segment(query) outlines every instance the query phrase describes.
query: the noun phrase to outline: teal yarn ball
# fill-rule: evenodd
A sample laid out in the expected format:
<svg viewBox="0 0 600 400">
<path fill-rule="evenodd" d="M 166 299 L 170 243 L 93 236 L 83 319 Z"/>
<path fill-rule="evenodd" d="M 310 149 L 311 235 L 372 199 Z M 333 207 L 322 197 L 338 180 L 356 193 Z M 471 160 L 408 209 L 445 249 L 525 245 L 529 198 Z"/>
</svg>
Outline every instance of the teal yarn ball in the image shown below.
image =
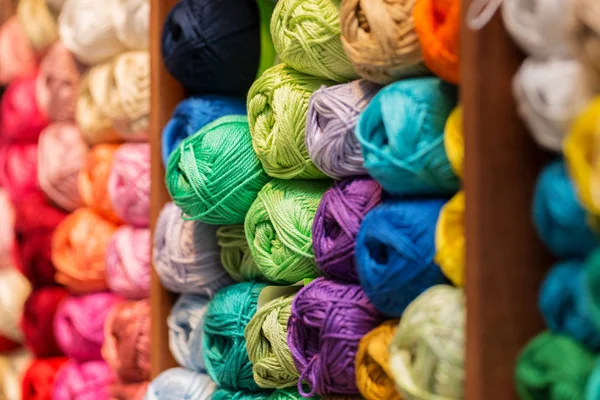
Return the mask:
<svg viewBox="0 0 600 400">
<path fill-rule="evenodd" d="M 596 250 L 589 256 L 585 262 L 584 271 L 584 288 L 586 304 L 586 308 L 589 313 L 591 319 L 595 325 L 596 329 L 600 330 L 600 250 Z"/>
<path fill-rule="evenodd" d="M 202 346 L 205 367 L 209 375 L 218 386 L 232 389 L 236 391 L 242 390 L 255 391 L 261 390 L 253 379 L 252 365 L 247 354 L 244 331 L 250 320 L 257 311 L 257 303 L 259 294 L 266 285 L 260 283 L 247 282 L 235 284 L 220 290 L 210 302 L 204 318 L 204 334 Z"/>
<path fill-rule="evenodd" d="M 224 388 L 218 388 L 213 395 L 212 400 L 300 400 L 305 399 L 298 392 L 298 390 L 294 388 L 289 388 L 271 391 L 256 392 L 234 391 Z M 319 398 L 314 396 L 309 398 L 316 400 Z"/>
<path fill-rule="evenodd" d="M 386 192 L 395 195 L 452 195 L 459 189 L 459 181 L 452 169 L 444 147 L 444 130 L 446 122 L 457 101 L 457 88 L 437 78 L 427 77 L 398 81 L 383 88 L 371 101 L 365 110 L 361 113 L 356 129 L 356 136 L 361 146 L 364 159 L 364 166 L 368 173 L 380 183 Z"/>
<path fill-rule="evenodd" d="M 598 359 L 593 370 L 590 375 L 588 381 L 586 388 L 585 400 L 596 400 L 600 399 L 600 359 Z"/>
<path fill-rule="evenodd" d="M 243 223 L 246 214 L 260 190 L 269 180 L 253 150 L 247 117 L 243 116 L 225 116 L 205 126 L 192 136 L 185 139 L 169 158 L 166 174 L 166 186 L 175 204 L 180 207 L 187 218 L 200 221 L 208 224 L 223 225 Z"/>
</svg>

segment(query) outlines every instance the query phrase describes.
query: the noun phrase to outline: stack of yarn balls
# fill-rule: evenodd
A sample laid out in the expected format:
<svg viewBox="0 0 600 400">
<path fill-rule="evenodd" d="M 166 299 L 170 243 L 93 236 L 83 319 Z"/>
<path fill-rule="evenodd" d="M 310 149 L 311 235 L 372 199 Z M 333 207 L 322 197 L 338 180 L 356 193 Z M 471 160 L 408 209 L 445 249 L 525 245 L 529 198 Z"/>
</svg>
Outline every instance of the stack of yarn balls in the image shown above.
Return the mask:
<svg viewBox="0 0 600 400">
<path fill-rule="evenodd" d="M 235 1 L 181 0 L 166 18 L 162 34 L 163 64 L 189 95 L 175 109 L 162 134 L 162 156 L 166 171 L 165 184 L 172 200 L 163 207 L 154 230 L 153 257 L 155 270 L 165 289 L 180 294 L 167 321 L 170 351 L 180 367 L 165 371 L 148 385 L 147 399 L 288 399 L 361 396 L 369 400 L 410 398 L 459 400 L 464 398 L 464 198 L 460 192 L 462 116 L 457 105 L 459 2 L 376 2 L 364 8 L 359 0 L 281 0 Z"/>
</svg>

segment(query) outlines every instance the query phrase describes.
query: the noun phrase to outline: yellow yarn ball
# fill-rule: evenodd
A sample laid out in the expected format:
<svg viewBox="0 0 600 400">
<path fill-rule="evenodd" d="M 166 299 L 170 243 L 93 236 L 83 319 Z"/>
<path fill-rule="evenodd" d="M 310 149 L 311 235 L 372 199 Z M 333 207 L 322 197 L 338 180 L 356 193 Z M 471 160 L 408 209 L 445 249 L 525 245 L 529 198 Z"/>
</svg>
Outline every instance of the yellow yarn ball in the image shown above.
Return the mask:
<svg viewBox="0 0 600 400">
<path fill-rule="evenodd" d="M 52 44 L 58 40 L 58 29 L 56 20 L 57 16 L 50 10 L 45 0 L 20 0 L 17 9 L 17 15 L 22 26 L 30 42 L 33 49 L 39 54 L 44 54 Z"/>
<path fill-rule="evenodd" d="M 449 116 L 445 126 L 444 139 L 444 144 L 447 156 L 454 171 L 458 177 L 463 178 L 464 168 L 464 141 L 463 118 L 462 107 L 459 105 L 453 110 Z"/>
<path fill-rule="evenodd" d="M 435 237 L 435 244 L 436 248 L 435 261 L 440 267 L 443 273 L 457 286 L 463 286 L 465 277 L 465 229 L 464 224 L 465 202 L 464 192 L 460 191 L 442 208 L 437 223 Z"/>
</svg>

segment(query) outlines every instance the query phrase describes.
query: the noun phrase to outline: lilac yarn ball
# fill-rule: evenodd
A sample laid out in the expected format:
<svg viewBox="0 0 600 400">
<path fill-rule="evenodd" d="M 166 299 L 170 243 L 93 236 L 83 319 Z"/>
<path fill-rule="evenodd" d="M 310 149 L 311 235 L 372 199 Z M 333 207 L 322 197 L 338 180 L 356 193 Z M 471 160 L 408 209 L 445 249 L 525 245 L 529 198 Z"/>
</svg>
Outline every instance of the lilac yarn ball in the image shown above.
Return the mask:
<svg viewBox="0 0 600 400">
<path fill-rule="evenodd" d="M 295 364 L 300 374 L 298 389 L 304 398 L 317 394 L 321 395 L 336 394 L 351 395 L 360 393 L 356 387 L 355 366 L 355 359 L 360 340 L 366 334 L 380 324 L 384 319 L 383 315 L 371 304 L 360 285 L 336 282 L 325 278 L 317 278 L 302 289 L 294 299 L 288 324 L 288 344 Z M 308 393 L 303 386 L 304 381 L 309 387 Z"/>
<path fill-rule="evenodd" d="M 375 180 L 368 178 L 358 178 L 339 181 L 326 191 L 318 207 L 313 224 L 313 248 L 318 268 L 332 278 L 359 283 L 354 258 L 356 237 L 363 219 L 368 212 L 382 201 L 382 188 Z"/>
<path fill-rule="evenodd" d="M 151 238 L 150 230 L 146 228 L 137 228 L 127 225 L 121 227 L 113 234 L 106 251 L 106 269 L 107 283 L 110 290 L 127 298 L 132 299 L 141 299 L 149 296 L 150 282 L 150 236 Z"/>
<path fill-rule="evenodd" d="M 55 377 L 53 386 L 52 395 L 52 400 L 106 400 L 112 398 L 110 390 L 111 385 L 116 383 L 116 376 L 106 362 L 102 361 L 97 361 L 79 362 L 75 360 L 71 360 L 60 368 Z"/>
</svg>

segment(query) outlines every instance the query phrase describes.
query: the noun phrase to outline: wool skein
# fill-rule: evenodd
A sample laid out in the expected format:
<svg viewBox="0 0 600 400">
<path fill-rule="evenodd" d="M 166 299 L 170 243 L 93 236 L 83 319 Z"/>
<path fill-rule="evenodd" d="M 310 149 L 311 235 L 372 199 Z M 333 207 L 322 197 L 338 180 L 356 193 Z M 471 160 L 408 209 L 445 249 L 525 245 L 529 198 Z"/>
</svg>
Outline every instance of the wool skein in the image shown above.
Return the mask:
<svg viewBox="0 0 600 400">
<path fill-rule="evenodd" d="M 91 361 L 83 362 L 75 360 L 71 360 L 61 368 L 55 377 L 52 394 L 52 400 L 104 400 L 110 398 L 110 387 L 116 380 L 114 373 L 104 361 Z"/>
<path fill-rule="evenodd" d="M 444 146 L 446 154 L 454 172 L 459 178 L 463 178 L 464 162 L 464 144 L 463 121 L 462 108 L 459 104 L 449 115 L 444 130 Z"/>
<path fill-rule="evenodd" d="M 34 50 L 39 54 L 44 54 L 52 44 L 58 40 L 58 33 L 56 17 L 49 8 L 46 0 L 19 0 L 17 10 L 17 15 L 30 42 Z"/>
<path fill-rule="evenodd" d="M 304 398 L 315 395 L 340 394 L 352 395 L 358 393 L 355 376 L 355 361 L 360 339 L 366 334 L 382 322 L 382 316 L 369 301 L 360 285 L 339 283 L 322 278 L 318 278 L 300 290 L 293 301 L 291 315 L 288 324 L 288 344 L 295 364 L 300 374 L 298 390 Z M 307 392 L 302 384 L 303 380 L 309 387 Z"/>
<path fill-rule="evenodd" d="M 229 116 L 221 118 L 206 126 L 194 135 L 184 140 L 169 158 L 166 174 L 166 186 L 173 200 L 189 218 L 212 224 L 229 224 L 242 223 L 259 190 L 268 182 L 268 178 L 252 148 L 249 128 L 246 116 Z"/>
<path fill-rule="evenodd" d="M 230 277 L 239 282 L 244 281 L 259 281 L 265 279 L 255 262 L 251 253 L 245 232 L 243 224 L 229 225 L 219 227 L 216 233 L 219 245 L 221 249 L 221 262 L 224 269 L 226 270 Z"/>
<path fill-rule="evenodd" d="M 150 293 L 150 277 L 151 267 L 150 263 L 151 251 L 151 234 L 149 229 L 143 228 L 136 228 L 126 225 L 117 229 L 110 239 L 106 251 L 106 273 L 107 285 L 110 290 L 127 298 L 134 299 L 139 299 L 148 297 Z"/>
<path fill-rule="evenodd" d="M 31 75 L 35 72 L 36 66 L 36 57 L 27 37 L 20 22 L 16 16 L 13 16 L 0 26 L 0 85 L 5 85 L 20 77 Z"/>
<path fill-rule="evenodd" d="M 237 390 L 243 389 L 257 392 L 259 388 L 253 378 L 252 365 L 248 357 L 244 335 L 244 330 L 252 317 L 256 313 L 258 297 L 261 291 L 266 285 L 258 283 L 239 283 L 225 288 L 218 292 L 209 304 L 205 315 L 203 328 L 204 332 L 202 351 L 206 368 L 209 375 L 217 385 Z"/>
<path fill-rule="evenodd" d="M 15 143 L 13 144 L 0 144 L 0 184 L 6 191 L 13 202 L 18 201 L 29 194 L 39 191 L 39 187 L 37 178 L 38 156 L 38 147 L 37 143 Z"/>
<path fill-rule="evenodd" d="M 265 71 L 253 84 L 248 94 L 248 117 L 253 147 L 265 170 L 270 176 L 283 179 L 317 179 L 326 177 L 323 173 L 317 169 L 310 159 L 305 141 L 307 117 L 310 96 L 323 85 L 331 86 L 333 82 L 324 79 L 303 74 L 283 64 L 279 64 Z"/>
<path fill-rule="evenodd" d="M 203 296 L 192 294 L 182 294 L 173 307 L 167 321 L 169 329 L 169 346 L 171 353 L 179 365 L 189 370 L 199 372 L 205 372 L 205 368 L 202 351 L 203 329 L 204 318 L 209 300 Z"/>
<path fill-rule="evenodd" d="M 221 265 L 219 250 L 216 237 L 216 226 L 205 224 L 199 221 L 191 221 L 182 218 L 182 211 L 174 203 L 167 203 L 160 213 L 154 235 L 153 256 L 155 269 L 164 287 L 174 292 L 206 294 L 210 298 L 221 288 L 232 282 Z"/>
<path fill-rule="evenodd" d="M 600 4 L 593 0 L 576 0 L 571 2 L 567 2 L 569 6 L 570 16 L 569 26 L 570 34 L 570 44 L 576 59 L 580 61 L 585 72 L 587 86 L 594 92 L 600 91 L 600 52 Z"/>
<path fill-rule="evenodd" d="M 59 369 L 69 360 L 65 357 L 50 358 L 34 360 L 25 372 L 22 381 L 22 400 L 47 400 L 52 398 L 53 384 Z"/>
<path fill-rule="evenodd" d="M 216 387 L 214 382 L 210 379 L 208 375 L 196 373 L 182 368 L 173 368 L 163 372 L 159 375 L 150 383 L 146 396 L 146 400 L 161 400 L 168 396 L 174 399 L 183 399 L 187 398 L 197 400 L 210 400 Z"/>
<path fill-rule="evenodd" d="M 356 237 L 363 219 L 368 212 L 382 201 L 382 188 L 376 181 L 366 178 L 358 178 L 356 179 L 347 179 L 336 183 L 326 191 L 318 206 L 312 229 L 312 246 L 314 251 L 316 264 L 318 268 L 329 276 L 336 279 L 358 282 L 358 277 L 355 264 L 355 253 Z"/>
<path fill-rule="evenodd" d="M 316 267 L 312 243 L 312 228 L 314 219 L 319 203 L 330 183 L 326 181 L 288 181 L 275 179 L 265 185 L 259 193 L 258 197 L 248 212 L 245 223 L 245 232 L 252 255 L 259 269 L 268 281 L 283 284 L 293 284 L 306 278 L 314 278 L 322 274 Z"/>
<path fill-rule="evenodd" d="M 9 350 L 18 346 L 18 343 L 22 343 L 23 339 L 23 335 L 19 328 L 18 323 L 23 312 L 25 303 L 31 292 L 31 287 L 28 281 L 19 271 L 14 268 L 0 269 L 0 338 L 5 339 L 0 341 L 0 353 L 4 352 L 4 341 L 14 342 L 15 346 L 10 346 Z"/>
<path fill-rule="evenodd" d="M 338 179 L 350 176 L 367 175 L 363 165 L 363 158 L 360 146 L 356 138 L 354 131 L 360 113 L 382 87 L 366 80 L 357 80 L 348 83 L 329 87 L 323 87 L 313 93 L 310 99 L 307 113 L 306 134 L 306 145 L 308 153 L 315 166 L 329 176 Z"/>
<path fill-rule="evenodd" d="M 465 230 L 465 223 L 464 219 L 465 209 L 465 196 L 463 191 L 460 191 L 449 201 L 442 208 L 436 225 L 435 236 L 435 245 L 436 251 L 434 260 L 440 267 L 445 276 L 456 286 L 463 286 L 465 281 L 465 259 L 466 255 Z"/>
<path fill-rule="evenodd" d="M 365 168 L 383 187 L 385 191 L 395 195 L 435 195 L 455 193 L 458 188 L 458 180 L 452 169 L 444 148 L 444 130 L 447 118 L 456 104 L 456 88 L 436 78 L 420 78 L 401 81 L 385 87 L 377 94 L 362 113 L 357 124 L 356 135 L 362 147 Z"/>
</svg>

